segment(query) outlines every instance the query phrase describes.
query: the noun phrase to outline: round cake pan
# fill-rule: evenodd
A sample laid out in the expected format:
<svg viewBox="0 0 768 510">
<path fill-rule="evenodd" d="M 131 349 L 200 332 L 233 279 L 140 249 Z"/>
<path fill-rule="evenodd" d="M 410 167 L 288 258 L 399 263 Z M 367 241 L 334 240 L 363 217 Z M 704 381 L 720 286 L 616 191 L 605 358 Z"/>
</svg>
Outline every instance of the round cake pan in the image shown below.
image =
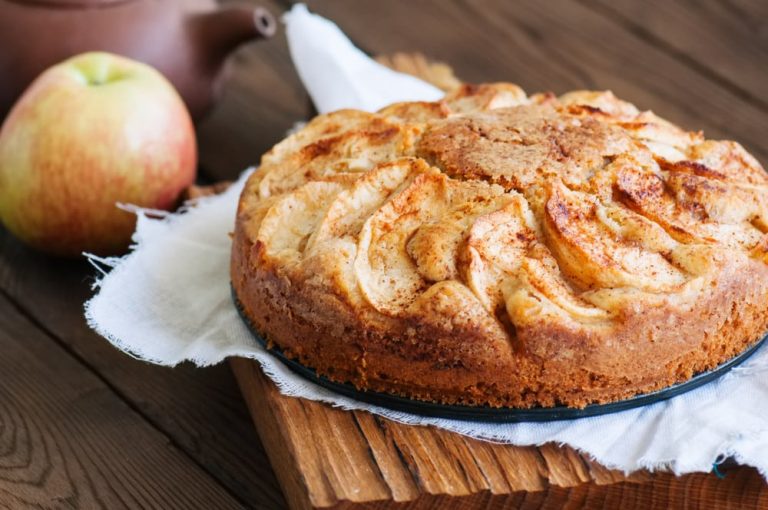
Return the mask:
<svg viewBox="0 0 768 510">
<path fill-rule="evenodd" d="M 765 336 L 744 352 L 713 369 L 696 375 L 687 381 L 656 391 L 635 396 L 624 400 L 603 404 L 589 405 L 583 408 L 556 407 L 520 408 L 480 406 L 449 405 L 416 400 L 378 392 L 360 390 L 350 384 L 332 381 L 287 356 L 278 348 L 269 348 L 264 338 L 253 326 L 251 322 L 245 315 L 236 296 L 233 291 L 233 299 L 242 319 L 248 327 L 256 340 L 270 353 L 298 375 L 338 394 L 363 402 L 392 410 L 424 416 L 469 421 L 495 422 L 500 423 L 542 422 L 574 419 L 602 415 L 644 406 L 668 399 L 699 387 L 720 377 L 749 358 L 765 341 L 768 335 Z"/>
</svg>

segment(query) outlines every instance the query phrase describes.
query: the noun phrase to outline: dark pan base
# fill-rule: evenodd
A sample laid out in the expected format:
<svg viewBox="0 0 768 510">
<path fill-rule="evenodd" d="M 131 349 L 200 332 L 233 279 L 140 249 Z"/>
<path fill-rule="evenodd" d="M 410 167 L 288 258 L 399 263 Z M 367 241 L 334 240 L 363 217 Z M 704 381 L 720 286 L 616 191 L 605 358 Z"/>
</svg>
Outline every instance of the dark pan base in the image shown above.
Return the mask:
<svg viewBox="0 0 768 510">
<path fill-rule="evenodd" d="M 611 403 L 589 405 L 582 409 L 564 407 L 536 408 L 527 409 L 479 406 L 447 405 L 416 400 L 378 392 L 357 390 L 352 384 L 334 382 L 317 374 L 314 369 L 309 368 L 285 356 L 279 348 L 267 348 L 265 340 L 244 314 L 236 295 L 233 290 L 233 299 L 240 315 L 258 342 L 269 352 L 294 372 L 306 379 L 337 393 L 359 401 L 389 409 L 423 416 L 459 420 L 504 423 L 535 422 L 543 422 L 574 419 L 602 415 L 632 409 L 665 400 L 697 388 L 720 377 L 749 358 L 765 341 L 768 335 L 765 336 L 744 352 L 711 370 L 698 374 L 689 380 L 660 390 Z"/>
</svg>

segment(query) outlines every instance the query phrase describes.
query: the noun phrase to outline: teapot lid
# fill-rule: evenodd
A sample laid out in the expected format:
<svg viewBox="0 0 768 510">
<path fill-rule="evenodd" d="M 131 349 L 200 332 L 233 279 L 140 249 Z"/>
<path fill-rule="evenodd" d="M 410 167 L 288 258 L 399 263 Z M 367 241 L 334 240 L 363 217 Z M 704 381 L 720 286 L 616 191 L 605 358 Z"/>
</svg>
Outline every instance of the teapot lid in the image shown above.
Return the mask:
<svg viewBox="0 0 768 510">
<path fill-rule="evenodd" d="M 136 0 L 10 0 L 14 3 L 53 8 L 92 8 L 105 7 L 134 1 Z"/>
</svg>

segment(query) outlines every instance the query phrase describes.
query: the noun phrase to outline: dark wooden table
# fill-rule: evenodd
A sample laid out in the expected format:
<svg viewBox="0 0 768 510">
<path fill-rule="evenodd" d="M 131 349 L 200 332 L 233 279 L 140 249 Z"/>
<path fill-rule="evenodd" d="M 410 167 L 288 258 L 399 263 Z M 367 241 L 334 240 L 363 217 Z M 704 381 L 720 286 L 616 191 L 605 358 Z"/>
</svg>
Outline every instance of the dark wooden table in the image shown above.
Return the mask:
<svg viewBox="0 0 768 510">
<path fill-rule="evenodd" d="M 151 366 L 121 354 L 89 330 L 82 317 L 82 304 L 89 294 L 95 272 L 82 261 L 62 261 L 31 252 L 0 229 L 0 508 L 280 508 L 286 505 L 227 364 L 201 370 L 187 365 L 171 369 Z M 460 77 L 469 81 L 516 81 L 528 91 L 549 90 L 559 93 L 574 88 L 613 89 L 617 94 L 692 129 L 703 129 L 708 136 L 737 139 L 765 163 L 768 159 L 768 2 L 760 0 L 650 1 L 480 1 L 476 2 L 327 0 L 308 3 L 312 9 L 335 20 L 366 52 L 377 53 L 417 50 L 452 65 Z M 310 114 L 309 102 L 291 65 L 283 34 L 273 40 L 242 48 L 231 61 L 222 101 L 199 127 L 201 180 L 231 179 L 279 139 L 292 124 Z M 289 6 L 289 2 L 263 1 L 277 14 Z"/>
</svg>

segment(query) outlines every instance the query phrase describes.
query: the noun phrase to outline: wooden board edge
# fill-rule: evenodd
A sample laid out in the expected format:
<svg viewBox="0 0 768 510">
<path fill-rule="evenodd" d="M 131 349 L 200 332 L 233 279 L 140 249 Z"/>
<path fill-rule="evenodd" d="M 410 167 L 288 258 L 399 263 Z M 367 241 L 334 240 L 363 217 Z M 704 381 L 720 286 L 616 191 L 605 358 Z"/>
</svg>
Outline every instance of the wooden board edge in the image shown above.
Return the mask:
<svg viewBox="0 0 768 510">
<path fill-rule="evenodd" d="M 554 508 L 566 503 L 576 508 L 613 508 L 638 509 L 651 507 L 717 509 L 723 506 L 753 509 L 768 508 L 768 486 L 755 469 L 746 466 L 730 465 L 723 480 L 712 474 L 697 473 L 677 477 L 667 472 L 646 473 L 626 477 L 606 474 L 606 469 L 592 461 L 585 461 L 587 472 L 581 474 L 580 478 L 590 478 L 577 484 L 558 485 L 558 476 L 547 476 L 548 484 L 531 491 L 513 491 L 497 494 L 484 490 L 461 496 L 453 496 L 422 491 L 416 498 L 398 502 L 391 499 L 357 502 L 340 499 L 330 489 L 329 494 L 311 495 L 297 460 L 296 453 L 284 423 L 280 423 L 279 411 L 270 400 L 280 396 L 276 388 L 262 371 L 256 361 L 240 358 L 231 358 L 230 363 L 288 503 L 292 509 L 310 509 L 323 508 L 346 509 L 373 508 L 377 509 L 410 508 L 468 509 L 473 508 Z M 551 448 L 541 447 L 550 457 L 558 454 L 559 449 L 554 444 Z M 563 449 L 562 455 L 576 454 L 572 449 Z M 284 396 L 285 401 L 303 401 Z"/>
</svg>

